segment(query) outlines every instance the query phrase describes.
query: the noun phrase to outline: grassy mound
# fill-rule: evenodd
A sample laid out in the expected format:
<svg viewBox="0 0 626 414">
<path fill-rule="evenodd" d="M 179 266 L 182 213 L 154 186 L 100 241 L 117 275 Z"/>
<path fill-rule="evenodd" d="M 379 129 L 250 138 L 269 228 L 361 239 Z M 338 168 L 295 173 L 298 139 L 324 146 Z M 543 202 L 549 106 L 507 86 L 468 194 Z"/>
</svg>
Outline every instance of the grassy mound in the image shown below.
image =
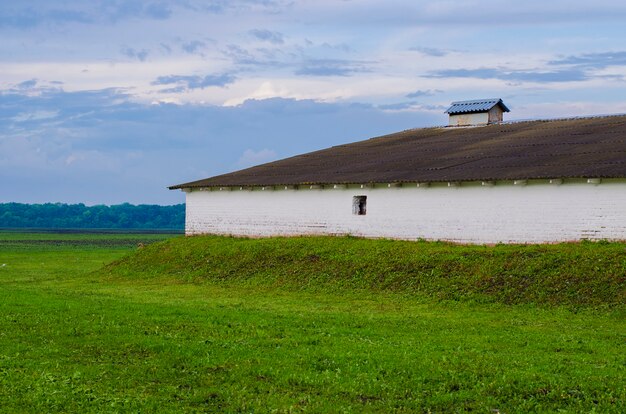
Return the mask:
<svg viewBox="0 0 626 414">
<path fill-rule="evenodd" d="M 335 291 L 339 289 L 385 291 L 425 296 L 441 300 L 457 300 L 511 304 L 532 303 L 546 305 L 613 307 L 626 304 L 626 243 L 570 243 L 554 245 L 521 245 L 465 246 L 443 243 L 361 239 L 348 237 L 317 237 L 250 239 L 212 236 L 181 237 L 150 245 L 106 267 L 104 271 L 112 277 L 142 277 L 169 276 L 185 281 L 235 284 L 240 285 Z"/>
</svg>

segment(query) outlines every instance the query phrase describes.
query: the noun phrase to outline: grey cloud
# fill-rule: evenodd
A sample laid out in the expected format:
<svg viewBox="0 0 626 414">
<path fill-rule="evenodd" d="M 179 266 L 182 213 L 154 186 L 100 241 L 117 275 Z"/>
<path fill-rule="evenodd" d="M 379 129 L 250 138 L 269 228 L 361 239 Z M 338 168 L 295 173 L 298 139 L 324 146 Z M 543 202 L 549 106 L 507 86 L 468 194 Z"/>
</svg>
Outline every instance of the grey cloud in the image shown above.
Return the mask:
<svg viewBox="0 0 626 414">
<path fill-rule="evenodd" d="M 288 65 L 286 63 L 278 61 L 272 58 L 277 54 L 275 51 L 270 51 L 266 49 L 258 49 L 254 51 L 258 56 L 253 53 L 252 52 L 237 45 L 230 44 L 222 52 L 225 56 L 233 61 L 236 65 L 242 65 L 264 67 L 283 67 Z"/>
<path fill-rule="evenodd" d="M 181 92 L 185 90 L 196 89 L 203 89 L 207 87 L 214 86 L 223 87 L 236 81 L 236 77 L 230 74 L 220 74 L 218 75 L 194 76 L 176 75 L 162 76 L 153 81 L 151 85 L 178 85 L 175 87 L 164 91 L 167 92 Z"/>
<path fill-rule="evenodd" d="M 0 27 L 29 28 L 45 23 L 49 24 L 52 23 L 58 24 L 73 23 L 89 23 L 93 22 L 93 18 L 87 13 L 80 11 L 65 9 L 40 9 L 36 10 L 31 7 L 25 7 L 21 9 L 17 8 L 13 9 L 5 10 L 0 9 Z"/>
<path fill-rule="evenodd" d="M 0 95 L 0 122 L 0 136 L 10 130 L 14 125 L 9 120 L 20 119 L 20 114 L 55 112 L 59 118 L 72 119 L 74 123 L 80 124 L 87 114 L 93 113 L 97 109 L 109 106 L 111 102 L 121 99 L 126 100 L 129 96 L 121 89 L 106 89 L 98 91 L 90 91 L 66 93 L 61 90 L 40 88 L 38 96 L 34 97 L 25 94 L 20 90 L 16 90 Z M 30 118 L 38 121 L 45 118 L 38 117 Z"/>
<path fill-rule="evenodd" d="M 544 72 L 522 71 L 512 72 L 506 75 L 509 80 L 518 81 L 540 82 L 543 83 L 562 82 L 583 81 L 591 78 L 583 71 L 574 69 L 570 70 L 564 69 L 565 70 L 548 71 Z"/>
<path fill-rule="evenodd" d="M 130 58 L 136 59 L 142 62 L 146 60 L 149 54 L 149 51 L 145 49 L 137 50 L 133 48 L 123 48 L 121 51 L 122 54 Z"/>
<path fill-rule="evenodd" d="M 432 111 L 439 111 L 443 112 L 448 106 L 434 105 L 429 105 L 421 104 L 415 101 L 410 101 L 406 102 L 401 102 L 390 104 L 380 105 L 376 107 L 383 110 L 400 111 L 398 110 L 410 109 L 413 111 L 419 110 Z"/>
<path fill-rule="evenodd" d="M 617 81 L 626 82 L 626 77 L 622 75 L 598 75 L 597 78 L 612 81 Z"/>
<path fill-rule="evenodd" d="M 176 86 L 176 87 L 160 89 L 159 92 L 164 93 L 182 93 L 189 90 L 189 89 L 186 85 L 182 85 L 180 86 Z"/>
<path fill-rule="evenodd" d="M 264 29 L 254 29 L 249 31 L 249 34 L 256 38 L 260 40 L 269 42 L 273 44 L 284 44 L 284 38 L 281 33 L 268 30 Z"/>
<path fill-rule="evenodd" d="M 145 15 L 154 19 L 163 20 L 168 19 L 172 15 L 172 11 L 166 2 L 156 2 L 147 5 L 144 10 Z"/>
<path fill-rule="evenodd" d="M 91 24 L 103 21 L 115 22 L 131 18 L 141 18 L 157 20 L 162 20 L 170 18 L 173 12 L 170 3 L 163 1 L 120 0 L 102 0 L 86 2 L 82 1 L 51 2 L 46 1 L 24 0 L 26 1 L 14 1 L 0 2 L 0 27 L 10 27 L 26 29 L 42 25 L 61 25 L 73 23 Z M 173 5 L 182 5 L 178 0 Z"/>
<path fill-rule="evenodd" d="M 25 112 L 21 113 L 16 116 L 12 118 L 12 120 L 19 123 L 24 122 L 40 121 L 44 121 L 55 118 L 58 114 L 58 111 L 42 110 L 34 110 L 36 111 Z"/>
<path fill-rule="evenodd" d="M 18 84 L 17 87 L 19 89 L 28 89 L 32 88 L 36 86 L 38 81 L 36 79 L 32 79 L 30 80 L 24 81 Z"/>
<path fill-rule="evenodd" d="M 182 49 L 186 52 L 190 54 L 194 54 L 195 53 L 206 46 L 207 45 L 203 42 L 198 40 L 194 40 L 182 44 Z"/>
<path fill-rule="evenodd" d="M 522 81 L 531 82 L 547 83 L 560 82 L 583 81 L 590 78 L 584 71 L 576 69 L 562 69 L 550 71 L 532 71 L 510 70 L 491 68 L 481 68 L 479 69 L 451 69 L 432 72 L 427 76 L 435 78 L 447 78 L 452 77 L 486 79 L 497 79 L 522 82 Z"/>
<path fill-rule="evenodd" d="M 105 0 L 100 2 L 98 10 L 105 19 L 115 22 L 131 18 L 144 18 L 156 20 L 165 20 L 172 16 L 172 10 L 169 5 L 165 2 L 160 1 L 156 2 L 147 2 L 139 0 Z"/>
<path fill-rule="evenodd" d="M 29 28 L 46 24 L 62 25 L 73 23 L 91 24 L 103 21 L 119 21 L 131 18 L 140 18 L 156 20 L 162 20 L 170 18 L 173 13 L 171 5 L 182 6 L 180 2 L 128 0 L 105 0 L 85 2 L 81 1 L 52 2 L 48 1 L 32 1 L 4 2 L 0 6 L 0 27 Z"/>
<path fill-rule="evenodd" d="M 443 91 L 439 90 L 432 90 L 428 89 L 430 90 L 418 90 L 405 95 L 405 97 L 410 98 L 415 98 L 427 96 L 431 96 L 437 93 L 441 93 Z"/>
<path fill-rule="evenodd" d="M 198 11 L 203 11 L 218 14 L 225 13 L 229 11 L 241 11 L 260 10 L 269 13 L 275 14 L 283 11 L 294 4 L 292 0 L 208 0 L 210 1 L 203 0 L 197 1 L 189 0 L 184 3 L 187 8 Z"/>
<path fill-rule="evenodd" d="M 57 81 L 41 81 L 38 79 L 28 79 L 30 80 L 23 81 L 13 85 L 7 89 L 0 91 L 0 96 L 4 93 L 18 95 L 23 95 L 27 93 L 37 92 L 38 93 L 47 93 L 57 91 L 61 89 L 63 82 Z M 0 113 L 7 108 L 0 107 Z"/>
<path fill-rule="evenodd" d="M 122 1 L 124 0 L 108 0 L 100 3 L 99 8 L 102 16 L 107 18 L 109 20 L 116 21 L 130 17 L 137 17 L 141 15 L 143 10 L 143 6 L 140 1 L 136 0 Z"/>
<path fill-rule="evenodd" d="M 321 44 L 322 49 L 323 48 L 344 52 L 351 52 L 354 50 L 350 46 L 344 43 L 336 44 L 331 44 L 327 42 L 325 42 Z"/>
<path fill-rule="evenodd" d="M 408 50 L 415 51 L 416 51 L 428 56 L 435 57 L 442 57 L 447 55 L 448 51 L 441 49 L 426 47 L 413 47 Z"/>
<path fill-rule="evenodd" d="M 501 78 L 505 74 L 499 70 L 487 68 L 483 68 L 481 69 L 449 69 L 431 72 L 427 77 L 442 78 L 452 77 L 473 78 L 486 79 L 497 78 Z"/>
<path fill-rule="evenodd" d="M 617 52 L 612 52 L 590 53 L 570 56 L 560 59 L 554 60 L 548 63 L 554 65 L 571 65 L 596 69 L 603 69 L 610 66 L 622 66 L 626 65 L 626 51 L 619 51 Z"/>
<path fill-rule="evenodd" d="M 343 60 L 329 59 L 317 59 L 305 61 L 304 63 L 299 69 L 295 71 L 295 75 L 306 76 L 348 76 L 353 73 L 363 72 L 367 72 L 371 70 L 366 66 L 370 63 L 368 62 Z"/>
<path fill-rule="evenodd" d="M 241 64 L 258 64 L 259 62 L 249 51 L 237 45 L 231 44 L 226 47 L 226 49 L 224 52 L 225 55 L 230 58 L 236 63 Z"/>
<path fill-rule="evenodd" d="M 417 102 L 399 102 L 401 103 L 387 104 L 383 105 L 379 105 L 378 108 L 385 110 L 401 110 L 410 108 Z"/>
</svg>

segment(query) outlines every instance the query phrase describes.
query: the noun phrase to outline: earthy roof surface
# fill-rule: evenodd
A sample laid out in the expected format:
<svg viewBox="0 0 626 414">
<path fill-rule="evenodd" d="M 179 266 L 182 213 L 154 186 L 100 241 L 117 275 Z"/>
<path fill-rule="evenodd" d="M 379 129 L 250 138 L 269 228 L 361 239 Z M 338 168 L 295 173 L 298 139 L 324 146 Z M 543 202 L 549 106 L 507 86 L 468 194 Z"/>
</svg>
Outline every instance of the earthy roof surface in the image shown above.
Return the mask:
<svg viewBox="0 0 626 414">
<path fill-rule="evenodd" d="M 522 122 L 463 128 L 449 127 L 414 129 L 300 155 L 226 174 L 170 187 L 169 189 L 218 186 L 254 186 L 320 184 L 474 181 L 555 178 L 626 178 L 626 115 L 617 116 Z"/>
</svg>

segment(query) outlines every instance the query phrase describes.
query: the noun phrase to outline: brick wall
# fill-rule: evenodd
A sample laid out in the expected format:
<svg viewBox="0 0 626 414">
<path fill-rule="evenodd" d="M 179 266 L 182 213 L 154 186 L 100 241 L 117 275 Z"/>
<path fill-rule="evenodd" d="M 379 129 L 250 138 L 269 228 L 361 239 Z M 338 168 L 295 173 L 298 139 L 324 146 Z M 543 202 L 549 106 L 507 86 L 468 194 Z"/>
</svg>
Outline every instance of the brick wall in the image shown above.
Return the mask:
<svg viewBox="0 0 626 414">
<path fill-rule="evenodd" d="M 493 186 L 483 186 L 479 183 L 464 183 L 457 187 L 450 187 L 445 183 L 418 188 L 415 184 L 398 188 L 349 186 L 348 188 L 251 190 L 195 191 L 187 194 L 186 233 L 191 234 L 207 233 L 258 236 L 316 234 L 348 234 L 367 237 L 442 240 L 470 243 L 518 242 L 523 243 L 553 242 L 586 239 L 615 239 L 626 240 L 626 180 L 605 180 L 599 185 L 590 184 L 583 180 L 567 180 L 561 185 L 549 184 L 547 180 L 536 180 L 524 185 L 515 185 L 511 182 L 497 183 Z M 366 215 L 353 215 L 353 196 L 367 196 Z"/>
</svg>

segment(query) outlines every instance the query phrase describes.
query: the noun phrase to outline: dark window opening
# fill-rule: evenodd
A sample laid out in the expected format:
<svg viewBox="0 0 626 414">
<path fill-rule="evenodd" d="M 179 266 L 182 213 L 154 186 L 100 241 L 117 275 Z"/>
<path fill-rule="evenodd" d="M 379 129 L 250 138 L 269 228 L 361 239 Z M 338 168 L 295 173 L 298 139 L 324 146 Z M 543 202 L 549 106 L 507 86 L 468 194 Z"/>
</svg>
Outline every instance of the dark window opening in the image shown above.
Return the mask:
<svg viewBox="0 0 626 414">
<path fill-rule="evenodd" d="M 354 196 L 353 199 L 353 214 L 356 215 L 366 215 L 366 210 L 367 196 Z"/>
</svg>

